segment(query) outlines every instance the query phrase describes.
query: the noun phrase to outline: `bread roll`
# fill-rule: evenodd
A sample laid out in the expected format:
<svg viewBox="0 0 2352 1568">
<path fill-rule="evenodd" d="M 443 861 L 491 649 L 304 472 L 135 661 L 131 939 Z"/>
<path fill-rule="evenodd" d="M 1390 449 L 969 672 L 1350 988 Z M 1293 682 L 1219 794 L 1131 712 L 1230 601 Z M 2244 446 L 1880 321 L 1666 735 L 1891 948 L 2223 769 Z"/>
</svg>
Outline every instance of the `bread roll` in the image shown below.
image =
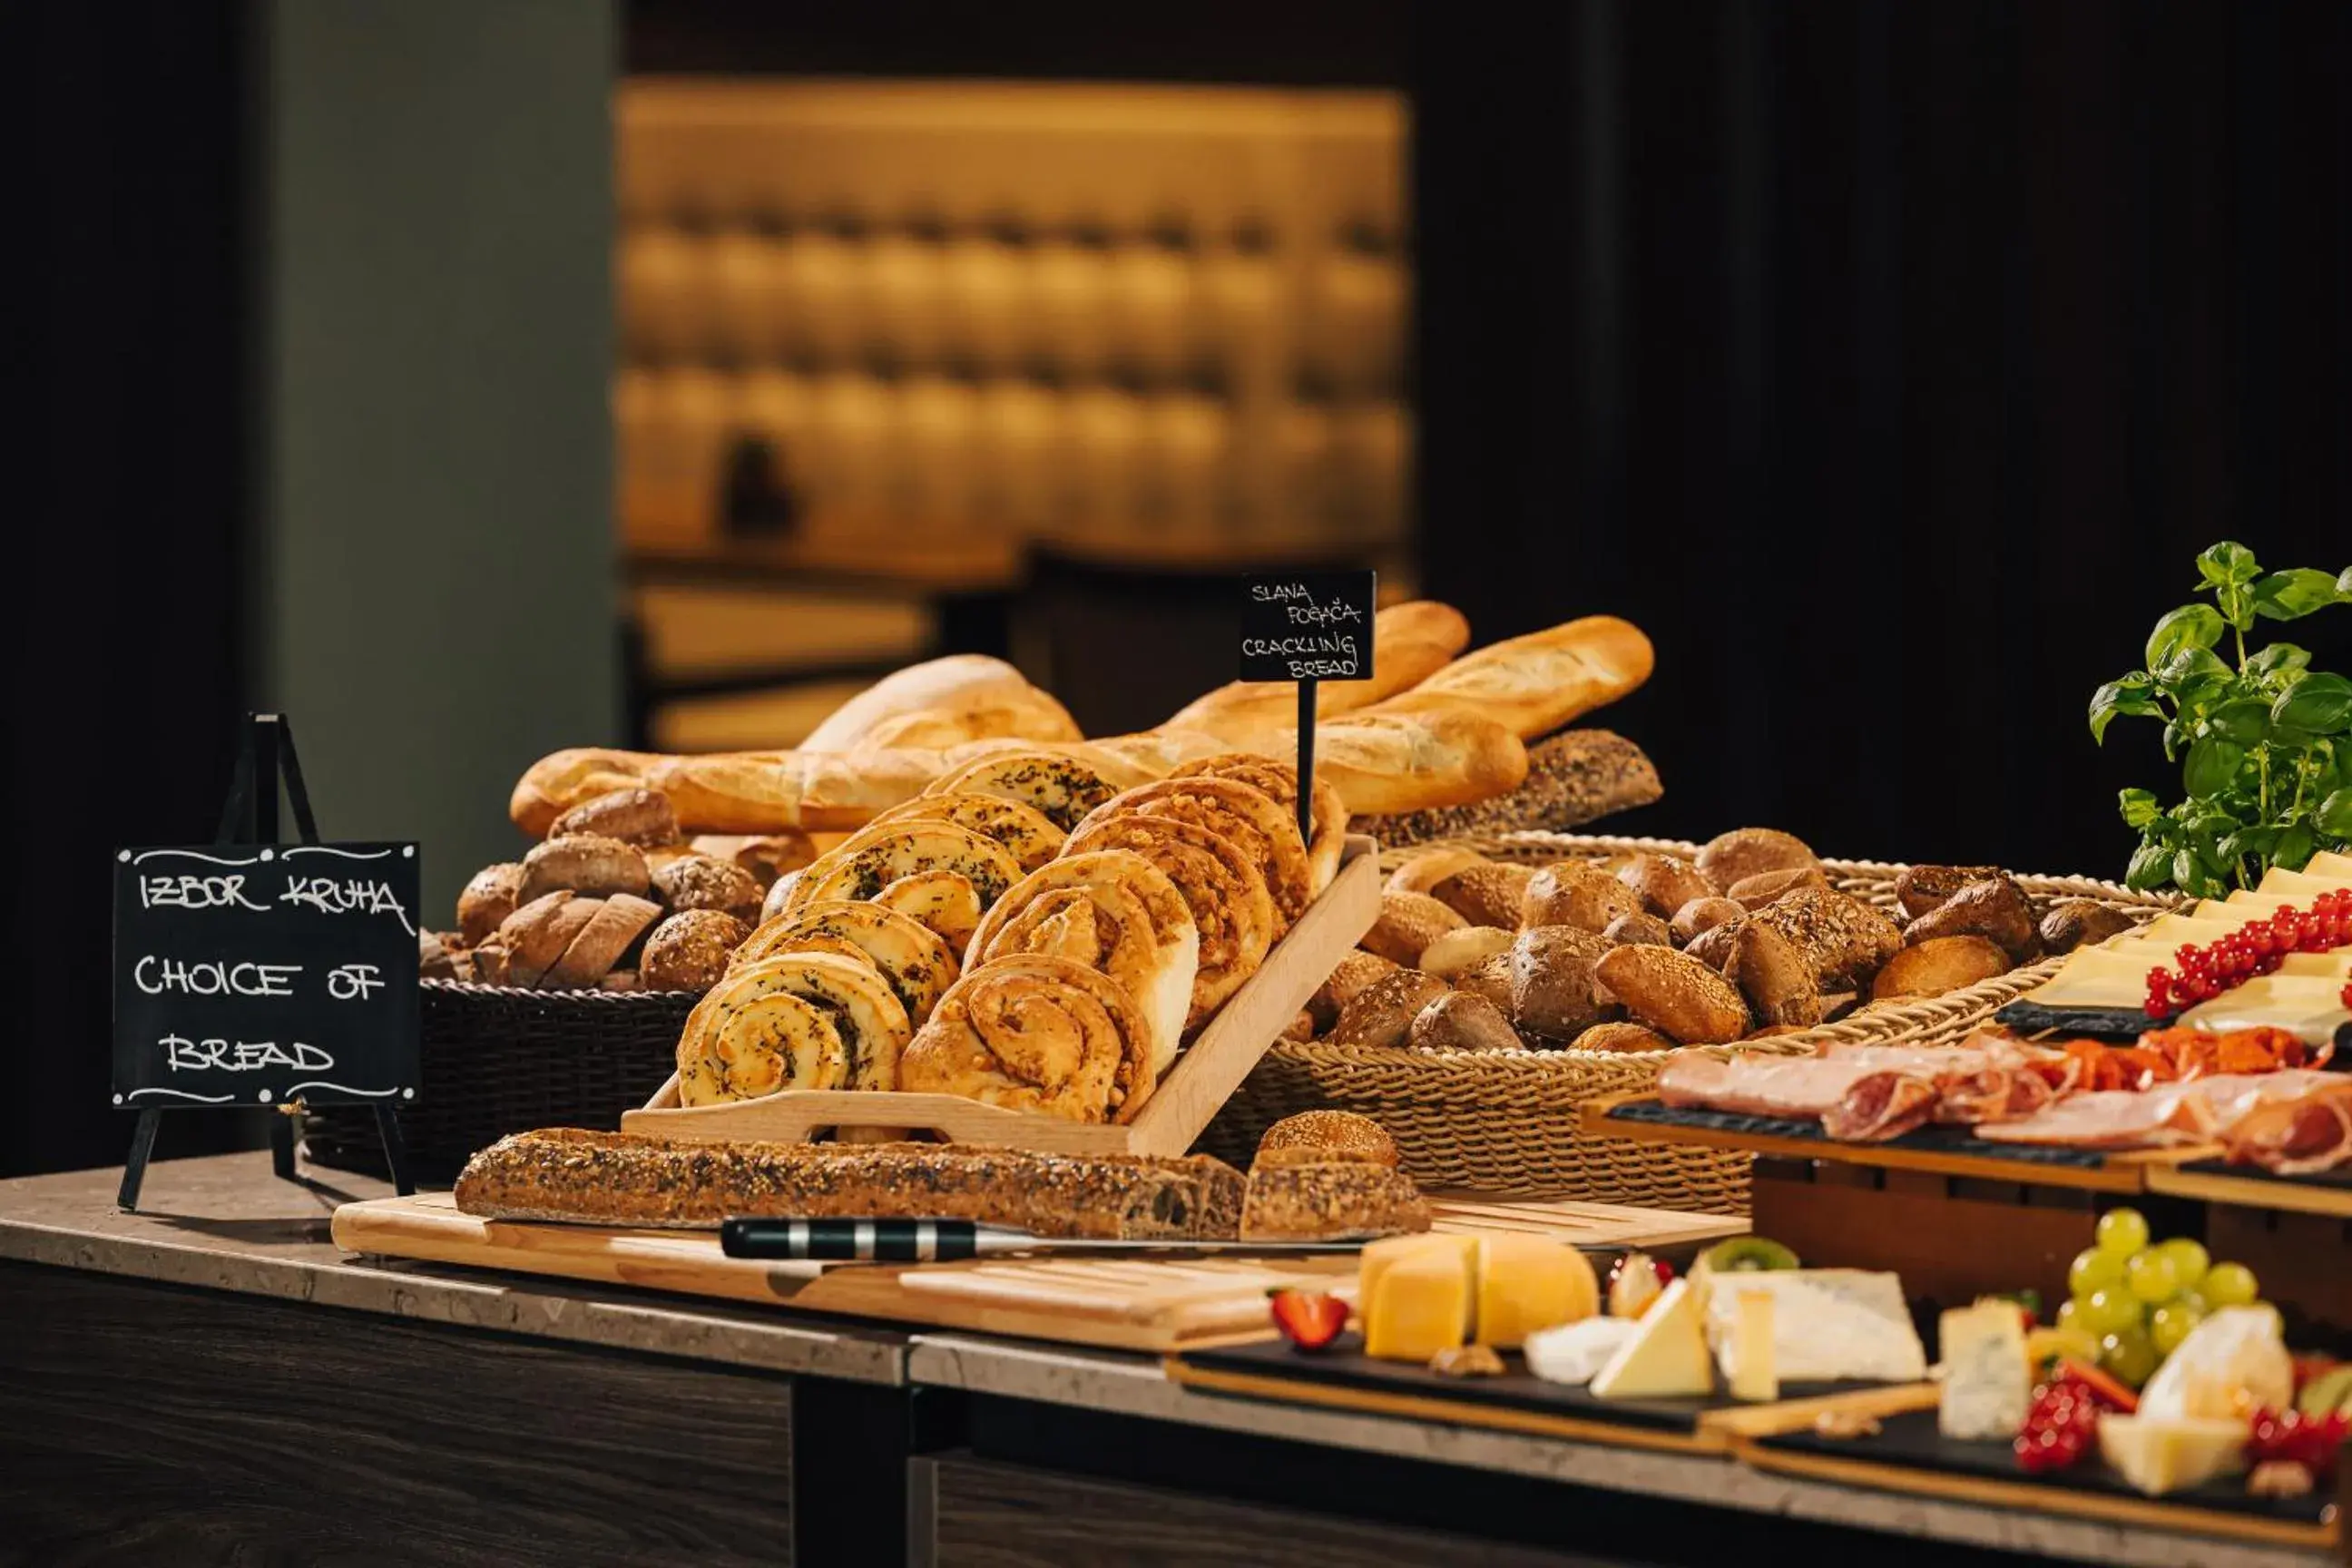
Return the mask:
<svg viewBox="0 0 2352 1568">
<path fill-rule="evenodd" d="M 2014 963 L 2028 963 L 2040 955 L 2041 942 L 2031 902 L 2014 879 L 2002 873 L 1995 878 L 1968 884 L 1928 912 L 1911 921 L 1903 931 L 1904 941 L 1914 943 L 1941 937 L 1969 935 L 1983 936 L 2000 944 Z"/>
<path fill-rule="evenodd" d="M 2133 928 L 2134 921 L 2121 910 L 2092 900 L 2066 900 L 2053 906 L 2041 921 L 2037 930 L 2047 950 L 2057 953 L 2070 952 L 2078 947 L 2101 942 Z"/>
<path fill-rule="evenodd" d="M 733 863 L 750 873 L 764 893 L 780 876 L 803 868 L 814 859 L 817 853 L 809 836 L 794 831 L 765 835 L 701 835 L 692 839 L 684 851 Z M 682 858 L 682 853 L 673 845 L 648 853 L 649 867 L 658 872 L 665 859 Z"/>
<path fill-rule="evenodd" d="M 615 894 L 603 900 L 578 900 L 600 905 L 542 978 L 549 987 L 592 986 L 603 979 L 633 944 L 661 917 L 661 908 L 650 901 L 625 894 Z"/>
<path fill-rule="evenodd" d="M 1406 1043 L 1415 1049 L 1485 1051 L 1525 1049 L 1523 1042 L 1502 1010 L 1486 997 L 1464 992 L 1451 992 L 1433 999 L 1414 1018 L 1408 1030 Z"/>
<path fill-rule="evenodd" d="M 1659 854 L 1638 854 L 1617 870 L 1618 879 L 1637 895 L 1651 914 L 1668 921 L 1688 902 L 1711 896 L 1716 891 L 1692 863 L 1674 856 Z"/>
<path fill-rule="evenodd" d="M 1615 994 L 1635 1018 L 1682 1044 L 1724 1043 L 1740 1037 L 1750 1027 L 1750 1013 L 1739 993 L 1723 977 L 1700 962 L 1666 947 L 1633 946 L 1610 949 L 1595 963 L 1595 976 Z"/>
<path fill-rule="evenodd" d="M 955 954 L 936 932 L 909 916 L 868 901 L 830 900 L 815 901 L 763 923 L 738 943 L 725 964 L 730 973 L 771 957 L 796 952 L 826 952 L 870 963 L 890 986 L 916 1029 L 927 1021 L 941 996 L 961 971 Z"/>
<path fill-rule="evenodd" d="M 1343 1006 L 1329 1037 L 1332 1044 L 1391 1048 L 1403 1043 L 1413 1020 L 1423 1008 L 1449 989 L 1444 981 L 1414 970 L 1401 969 L 1372 983 Z"/>
<path fill-rule="evenodd" d="M 845 752 L 860 748 L 909 746 L 942 748 L 962 742 L 1001 737 L 1048 742 L 1080 740 L 1079 729 L 1061 705 L 1002 660 L 978 655 L 956 655 L 927 661 L 894 672 L 843 704 L 811 731 L 799 748 L 810 752 Z"/>
<path fill-rule="evenodd" d="M 1597 984 L 1595 964 L 1608 949 L 1597 933 L 1565 926 L 1538 926 L 1519 932 L 1510 953 L 1510 1020 L 1520 1031 L 1560 1041 L 1570 1040 L 1601 1018 L 1603 1004 Z"/>
<path fill-rule="evenodd" d="M 1747 911 L 1742 906 L 1726 897 L 1709 896 L 1694 899 L 1678 909 L 1672 919 L 1671 930 L 1677 942 L 1687 947 L 1705 932 L 1743 919 Z"/>
<path fill-rule="evenodd" d="M 1747 918 L 1748 922 L 1766 924 L 1794 943 L 1812 963 L 1823 992 L 1849 990 L 1866 983 L 1903 945 L 1902 932 L 1884 913 L 1844 894 L 1807 888 L 1792 892 Z"/>
<path fill-rule="evenodd" d="M 1172 780 L 1199 776 L 1231 780 L 1261 789 L 1296 819 L 1298 798 L 1297 772 L 1293 764 L 1245 752 L 1226 752 L 1184 763 L 1170 773 Z M 1337 875 L 1350 819 L 1347 807 L 1335 790 L 1318 774 L 1310 790 L 1309 804 L 1312 836 L 1306 845 L 1313 893 L 1318 895 Z"/>
<path fill-rule="evenodd" d="M 1095 809 L 1075 832 L 1083 832 L 1088 823 L 1112 815 L 1164 816 L 1196 824 L 1230 840 L 1260 868 L 1285 927 L 1303 914 L 1314 893 L 1312 876 L 1296 816 L 1261 789 L 1231 779 L 1198 776 L 1173 778 L 1123 791 Z"/>
<path fill-rule="evenodd" d="M 672 911 L 700 909 L 723 910 L 749 923 L 758 919 L 763 893 L 752 874 L 734 863 L 692 854 L 671 862 L 652 875 L 654 894 Z"/>
<path fill-rule="evenodd" d="M 1654 652 L 1647 637 L 1633 625 L 1611 616 L 1591 616 L 1488 646 L 1460 658 L 1406 691 L 1364 710 L 1369 714 L 1424 716 L 1445 711 L 1472 711 L 1504 724 L 1524 741 L 1545 735 L 1587 711 L 1624 697 L 1646 680 L 1654 666 Z"/>
<path fill-rule="evenodd" d="M 1065 849 L 1067 856 L 1102 850 L 1129 850 L 1154 865 L 1174 884 L 1192 915 L 1199 935 L 1199 954 L 1185 1025 L 1188 1033 L 1200 1026 L 1261 966 L 1275 939 L 1279 915 L 1262 871 L 1232 840 L 1198 824 L 1170 816 L 1114 816 L 1092 820 L 1073 833 Z"/>
<path fill-rule="evenodd" d="M 1402 861 L 1384 881 L 1384 891 L 1433 894 L 1438 886 L 1459 872 L 1493 864 L 1486 856 L 1465 848 L 1440 847 L 1417 852 Z"/>
<path fill-rule="evenodd" d="M 2014 966 L 2011 957 L 1999 943 L 1984 936 L 1970 934 L 1929 938 L 1901 950 L 1879 970 L 1870 988 L 1873 1001 L 1885 1001 L 1933 997 L 2001 975 Z"/>
<path fill-rule="evenodd" d="M 1828 891 L 1831 885 L 1824 871 L 1818 864 L 1760 873 L 1741 879 L 1726 889 L 1725 897 L 1750 911 L 1761 909 L 1802 887 Z"/>
<path fill-rule="evenodd" d="M 749 934 L 745 923 L 731 914 L 712 910 L 695 910 L 671 915 L 659 923 L 646 940 L 638 965 L 643 989 L 669 992 L 705 992 L 725 974 L 731 952 Z"/>
<path fill-rule="evenodd" d="M 1586 862 L 1568 861 L 1541 868 L 1535 872 L 1524 893 L 1521 909 L 1522 922 L 1528 926 L 1570 926 L 1598 933 L 1622 916 L 1643 912 L 1643 898 L 1609 872 Z"/>
<path fill-rule="evenodd" d="M 594 796 L 562 814 L 551 826 L 550 836 L 599 835 L 647 849 L 676 843 L 680 836 L 677 816 L 666 796 L 647 788 L 633 787 Z"/>
<path fill-rule="evenodd" d="M 1404 690 L 1443 668 L 1469 644 L 1468 623 L 1450 606 L 1428 600 L 1392 605 L 1375 614 L 1371 680 L 1318 682 L 1317 706 L 1318 722 L 1361 708 Z M 1199 698 L 1171 716 L 1161 728 L 1215 735 L 1230 747 L 1264 752 L 1270 736 L 1297 726 L 1297 688 L 1289 682 L 1234 682 Z"/>
<path fill-rule="evenodd" d="M 1331 973 L 1310 998 L 1307 1010 L 1321 1028 L 1329 1029 L 1348 1004 L 1376 981 L 1398 971 L 1401 966 L 1394 962 L 1358 948 L 1339 957 Z"/>
<path fill-rule="evenodd" d="M 1513 1005 L 1513 972 L 1512 949 L 1508 947 L 1468 966 L 1453 978 L 1456 989 L 1484 997 L 1509 1016 Z"/>
<path fill-rule="evenodd" d="M 1252 1164 L 1339 1163 L 1365 1163 L 1395 1168 L 1401 1161 L 1393 1141 L 1378 1123 L 1364 1116 L 1341 1110 L 1325 1110 L 1297 1113 L 1272 1123 L 1262 1135 Z"/>
<path fill-rule="evenodd" d="M 1155 1086 L 1150 1030 L 1125 987 L 1087 964 L 1051 953 L 1020 952 L 979 963 L 951 987 L 898 1060 L 898 1084 L 908 1091 L 950 1093 L 1010 1110 L 1091 1123 L 1132 1120 Z"/>
<path fill-rule="evenodd" d="M 1417 966 L 1425 972 L 1451 981 L 1484 960 L 1508 951 L 1515 938 L 1515 931 L 1496 927 L 1466 926 L 1444 932 L 1423 950 Z"/>
<path fill-rule="evenodd" d="M 968 1144 L 803 1145 L 750 1142 L 674 1142 L 624 1134 L 554 1130 L 510 1135 L 470 1159 L 456 1184 L 455 1202 L 461 1212 L 489 1218 L 551 1220 L 635 1226 L 711 1228 L 727 1217 L 955 1218 L 1006 1226 L 1043 1237 L 1137 1240 L 1231 1240 L 1238 1236 L 1244 1183 L 1240 1173 L 1208 1156 L 1058 1155 Z"/>
<path fill-rule="evenodd" d="M 1438 938 L 1466 924 L 1459 915 L 1433 898 L 1415 893 L 1382 893 L 1381 912 L 1361 941 L 1363 949 L 1404 966 L 1417 965 L 1423 952 Z"/>
<path fill-rule="evenodd" d="M 1385 846 L 1395 847 L 1518 829 L 1567 830 L 1619 812 L 1652 804 L 1662 796 L 1663 788 L 1654 764 L 1639 747 L 1619 735 L 1601 730 L 1571 730 L 1527 748 L 1528 771 L 1518 786 L 1478 801 L 1370 817 L 1357 826 Z"/>
<path fill-rule="evenodd" d="M 526 904 L 552 890 L 566 889 L 586 896 L 602 896 L 614 892 L 643 896 L 649 889 L 649 875 L 644 855 L 634 846 L 596 835 L 575 835 L 549 840 L 535 847 L 524 857 L 522 879 L 516 894 L 518 904 Z"/>
<path fill-rule="evenodd" d="M 1611 921 L 1601 933 L 1604 942 L 1612 946 L 1643 944 L 1671 947 L 1675 945 L 1669 924 L 1654 914 L 1645 911 L 1621 916 Z"/>
<path fill-rule="evenodd" d="M 1739 991 L 1759 1023 L 1769 1026 L 1811 1027 L 1822 1022 L 1825 1009 L 1819 977 L 1808 957 L 1769 925 L 1746 921 L 1732 939 L 1729 956 L 1721 972 Z"/>
<path fill-rule="evenodd" d="M 1896 877 L 1895 892 L 1907 918 L 1916 919 L 1933 910 L 1971 883 L 1995 879 L 2006 875 L 2000 867 L 1985 866 L 1915 865 L 1906 867 Z"/>
<path fill-rule="evenodd" d="M 1676 1042 L 1643 1024 L 1621 1021 L 1596 1025 L 1580 1034 L 1571 1043 L 1571 1048 L 1580 1050 L 1631 1052 L 1675 1049 Z"/>
<path fill-rule="evenodd" d="M 1122 985 L 1139 1009 L 1149 1033 L 1150 1067 L 1155 1079 L 1174 1062 L 1192 1003 L 1200 953 L 1199 927 L 1176 885 L 1150 861 L 1126 850 L 1066 855 L 1016 882 L 984 917 L 971 943 L 970 959 L 975 964 L 1017 952 L 1048 952 L 1086 963 Z"/>
<path fill-rule="evenodd" d="M 526 902 L 501 922 L 496 936 L 507 956 L 504 983 L 520 988 L 535 986 L 601 907 L 601 900 L 581 899 L 567 889 L 556 889 Z"/>
<path fill-rule="evenodd" d="M 498 863 L 484 868 L 470 880 L 457 900 L 457 911 L 463 943 L 468 947 L 478 946 L 498 930 L 499 925 L 517 907 L 517 895 L 522 884 L 523 869 L 520 863 Z"/>
<path fill-rule="evenodd" d="M 1796 837 L 1773 828 L 1739 828 L 1717 836 L 1703 847 L 1696 859 L 1696 868 L 1718 892 L 1725 892 L 1743 879 L 1767 872 L 1820 865 L 1812 850 Z"/>
<path fill-rule="evenodd" d="M 1472 924 L 1516 930 L 1522 924 L 1527 891 L 1536 874 L 1533 868 L 1511 863 L 1489 861 L 1475 865 L 1443 879 L 1433 890 L 1433 895 Z"/>
<path fill-rule="evenodd" d="M 787 1089 L 897 1089 L 899 1059 L 914 1032 L 904 1008 L 873 964 L 833 952 L 785 952 L 724 974 L 689 1015 L 677 1051 L 680 1104 L 688 1107 L 762 1097 Z"/>
</svg>

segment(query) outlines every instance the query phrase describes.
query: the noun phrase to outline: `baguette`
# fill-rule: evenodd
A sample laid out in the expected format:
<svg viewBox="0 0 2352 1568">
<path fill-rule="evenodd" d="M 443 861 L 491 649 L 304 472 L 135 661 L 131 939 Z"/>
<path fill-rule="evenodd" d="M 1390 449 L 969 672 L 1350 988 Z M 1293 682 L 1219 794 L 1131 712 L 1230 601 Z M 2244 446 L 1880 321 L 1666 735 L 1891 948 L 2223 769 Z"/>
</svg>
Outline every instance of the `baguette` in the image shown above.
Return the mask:
<svg viewBox="0 0 2352 1568">
<path fill-rule="evenodd" d="M 469 1159 L 455 1187 L 457 1208 L 475 1216 L 670 1228 L 714 1228 L 727 1217 L 957 1218 L 1013 1226 L 1039 1236 L 1129 1240 L 1227 1240 L 1238 1236 L 1244 1183 L 1240 1173 L 1208 1156 L 1060 1155 L 976 1145 L 925 1144 L 833 1145 L 679 1142 L 558 1128 L 510 1135 Z"/>
<path fill-rule="evenodd" d="M 1620 811 L 1652 804 L 1664 794 L 1655 767 L 1637 745 L 1608 731 L 1581 729 L 1567 731 L 1528 748 L 1528 773 L 1518 788 L 1472 803 L 1376 817 L 1356 825 L 1388 847 L 1500 831 L 1536 828 L 1565 830 Z"/>
<path fill-rule="evenodd" d="M 1372 678 L 1363 680 L 1318 682 L 1316 700 L 1318 721 L 1354 711 L 1406 690 L 1445 666 L 1469 644 L 1468 622 L 1454 607 L 1433 601 L 1413 601 L 1378 611 L 1374 620 Z M 1292 683 L 1237 681 L 1213 690 L 1187 705 L 1159 728 L 1213 735 L 1223 742 L 1216 750 L 1260 750 L 1274 732 L 1296 729 L 1297 708 L 1296 688 Z"/>
<path fill-rule="evenodd" d="M 1529 757 L 1520 740 L 1505 725 L 1470 711 L 1445 710 L 1418 715 L 1385 714 L 1368 710 L 1317 724 L 1316 777 L 1336 791 L 1351 815 L 1407 812 L 1475 801 L 1516 788 L 1526 777 Z M 1246 749 L 1286 759 L 1296 756 L 1296 733 L 1286 729 Z"/>
<path fill-rule="evenodd" d="M 1334 1240 L 1428 1231 L 1431 1222 L 1430 1211 L 1417 1185 L 1402 1172 L 1386 1164 L 1328 1158 L 1322 1163 L 1259 1164 L 1248 1177 L 1239 1231 L 1244 1241 Z"/>
<path fill-rule="evenodd" d="M 1080 740 L 1080 731 L 1065 709 L 1004 661 L 981 655 L 958 655 L 930 660 L 896 671 L 849 700 L 822 721 L 799 744 L 800 751 L 831 752 L 888 748 L 943 748 L 972 741 L 1001 737 L 1045 742 Z"/>
<path fill-rule="evenodd" d="M 1647 679 L 1654 667 L 1654 652 L 1647 637 L 1634 626 L 1615 616 L 1587 616 L 1543 631 L 1494 644 L 1456 659 L 1406 690 L 1364 709 L 1369 715 L 1416 716 L 1464 709 L 1502 723 L 1524 741 L 1540 737 L 1586 712 L 1627 695 Z"/>
</svg>

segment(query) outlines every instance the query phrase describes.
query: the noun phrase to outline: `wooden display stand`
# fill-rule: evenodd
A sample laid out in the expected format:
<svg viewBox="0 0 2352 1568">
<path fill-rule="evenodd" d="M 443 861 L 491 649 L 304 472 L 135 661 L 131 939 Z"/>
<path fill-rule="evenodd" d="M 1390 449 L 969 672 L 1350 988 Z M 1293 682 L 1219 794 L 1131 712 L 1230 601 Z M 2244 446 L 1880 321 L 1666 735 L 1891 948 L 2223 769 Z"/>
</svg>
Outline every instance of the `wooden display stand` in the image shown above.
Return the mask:
<svg viewBox="0 0 2352 1568">
<path fill-rule="evenodd" d="M 1032 1112 L 1017 1112 L 948 1094 L 850 1090 L 787 1090 L 760 1099 L 688 1108 L 680 1105 L 675 1074 L 644 1108 L 623 1114 L 623 1131 L 677 1140 L 802 1142 L 821 1131 L 918 1131 L 934 1132 L 950 1141 L 1079 1154 L 1122 1153 L 1183 1155 L 1341 958 L 1368 931 L 1379 914 L 1381 886 L 1376 846 L 1368 837 L 1349 838 L 1338 874 L 1243 986 L 1228 1000 L 1161 1079 L 1132 1123 L 1087 1124 Z"/>
</svg>

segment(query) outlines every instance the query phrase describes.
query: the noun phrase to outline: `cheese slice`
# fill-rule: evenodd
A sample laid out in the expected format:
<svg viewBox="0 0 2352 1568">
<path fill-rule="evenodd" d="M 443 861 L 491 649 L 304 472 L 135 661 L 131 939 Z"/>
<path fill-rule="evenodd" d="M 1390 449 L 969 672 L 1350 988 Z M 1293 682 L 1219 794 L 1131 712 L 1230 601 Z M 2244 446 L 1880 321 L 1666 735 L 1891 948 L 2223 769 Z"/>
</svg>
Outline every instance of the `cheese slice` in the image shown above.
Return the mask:
<svg viewBox="0 0 2352 1568">
<path fill-rule="evenodd" d="M 1594 1316 L 1599 1308 L 1599 1285 L 1591 1264 L 1574 1247 L 1549 1237 L 1520 1234 L 1496 1234 L 1479 1238 L 1475 1264 L 1475 1342 L 1497 1349 L 1518 1349 L 1531 1333 Z"/>
<path fill-rule="evenodd" d="M 1470 1247 L 1421 1247 L 1394 1255 L 1376 1268 L 1369 1268 L 1370 1284 L 1361 1287 L 1366 1354 L 1378 1358 L 1425 1362 L 1442 1351 L 1457 1348 L 1467 1342 L 1475 1321 Z"/>
<path fill-rule="evenodd" d="M 1718 1358 L 1733 1397 L 1745 1401 L 1769 1403 L 1780 1397 L 1775 1349 L 1775 1299 L 1769 1291 L 1741 1290 L 1737 1292 L 1732 1333 L 1718 1349 Z"/>
<path fill-rule="evenodd" d="M 2028 1413 L 2031 1380 L 2021 1313 L 2013 1302 L 1990 1301 L 1941 1313 L 1938 1337 L 1944 1372 L 1938 1404 L 1938 1428 L 1943 1435 L 1958 1440 L 2010 1440 L 2022 1428 Z"/>
<path fill-rule="evenodd" d="M 2347 886 L 2347 879 L 2341 875 L 2312 872 L 2309 868 L 2299 873 L 2273 866 L 2264 876 L 2257 890 L 2266 893 L 2289 893 L 2306 900 L 2311 896 Z"/>
<path fill-rule="evenodd" d="M 2304 868 L 2305 874 L 2336 879 L 2347 885 L 2352 885 L 2352 854 L 2320 852 L 2311 857 Z"/>
<path fill-rule="evenodd" d="M 1745 1271 L 1711 1278 L 1706 1312 L 1709 1341 L 1720 1346 L 1736 1332 L 1738 1294 L 1761 1290 L 1774 1297 L 1774 1354 L 1776 1376 L 1783 1383 L 1855 1381 L 1917 1382 L 1927 1376 L 1926 1356 L 1913 1325 L 1899 1278 L 1893 1273 L 1834 1268 Z"/>
<path fill-rule="evenodd" d="M 2179 912 L 2160 916 L 2130 933 L 2145 942 L 2160 942 L 2168 950 L 2184 943 L 2201 944 L 2216 941 L 2239 930 L 2247 922 L 2245 919 L 2199 919 Z"/>
<path fill-rule="evenodd" d="M 2249 1427 L 2243 1420 L 2105 1415 L 2098 1419 L 2098 1436 L 2102 1458 L 2129 1483 L 2147 1495 L 2158 1496 L 2242 1470 Z"/>
<path fill-rule="evenodd" d="M 1675 1279 L 1639 1319 L 1635 1336 L 1622 1346 L 1591 1381 L 1591 1393 L 1600 1398 L 1704 1397 L 1714 1390 L 1714 1370 L 1703 1331 L 1700 1299 L 1685 1278 Z"/>
<path fill-rule="evenodd" d="M 2181 1023 L 2216 1032 L 2264 1026 L 2283 1029 L 2313 1046 L 2329 1040 L 2352 1016 L 2342 1005 L 2345 973 L 2289 973 L 2284 964 L 2279 973 L 2255 978 L 2183 1014 Z M 2296 955 L 2325 959 L 2333 955 Z"/>
</svg>

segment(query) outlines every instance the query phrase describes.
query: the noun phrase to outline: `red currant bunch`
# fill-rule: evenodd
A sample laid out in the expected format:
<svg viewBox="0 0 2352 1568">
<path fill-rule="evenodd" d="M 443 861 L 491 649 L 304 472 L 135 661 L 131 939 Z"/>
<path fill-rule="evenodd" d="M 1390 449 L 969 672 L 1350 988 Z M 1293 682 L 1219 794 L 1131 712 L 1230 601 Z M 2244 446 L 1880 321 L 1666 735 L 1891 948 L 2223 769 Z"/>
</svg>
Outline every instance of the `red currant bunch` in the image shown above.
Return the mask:
<svg viewBox="0 0 2352 1568">
<path fill-rule="evenodd" d="M 2300 1464 L 2317 1480 L 2325 1480 L 2331 1471 L 2338 1451 L 2352 1434 L 2352 1420 L 2342 1410 L 2320 1416 L 2292 1410 L 2277 1411 L 2260 1411 L 2252 1421 L 2247 1449 L 2248 1458 L 2254 1465 L 2274 1460 Z"/>
<path fill-rule="evenodd" d="M 2186 943 L 2176 950 L 2177 973 L 2159 964 L 2147 971 L 2144 1012 L 2158 1020 L 2211 999 L 2250 979 L 2276 973 L 2289 953 L 2322 953 L 2352 942 L 2352 889 L 2338 889 L 2319 895 L 2310 910 L 2283 904 L 2267 918 L 2252 921 L 2203 947 Z M 2346 1005 L 2352 1008 L 2352 983 L 2347 983 Z"/>
<path fill-rule="evenodd" d="M 2012 1450 L 2027 1473 L 2039 1474 L 2068 1468 L 2082 1460 L 2095 1441 L 2100 1404 L 2089 1389 L 2070 1380 L 2062 1379 L 2035 1387 L 2025 1423 L 2012 1443 Z"/>
</svg>

